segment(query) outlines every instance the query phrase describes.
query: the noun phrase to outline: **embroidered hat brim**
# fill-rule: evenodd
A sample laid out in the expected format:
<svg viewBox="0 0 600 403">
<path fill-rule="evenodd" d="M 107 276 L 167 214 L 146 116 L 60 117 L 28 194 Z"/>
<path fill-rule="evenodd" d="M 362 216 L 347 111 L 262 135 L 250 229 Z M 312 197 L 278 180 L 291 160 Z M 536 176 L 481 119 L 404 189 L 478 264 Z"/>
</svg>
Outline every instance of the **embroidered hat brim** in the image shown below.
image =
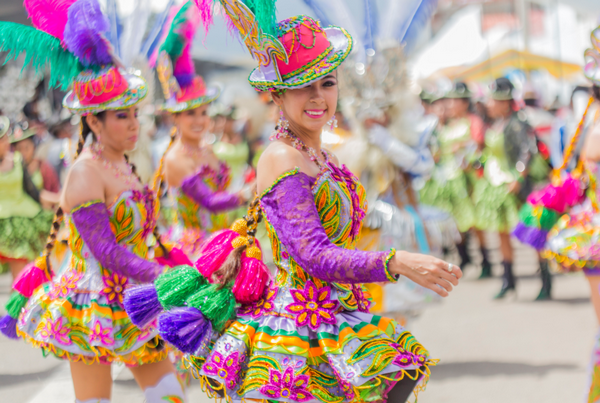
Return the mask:
<svg viewBox="0 0 600 403">
<path fill-rule="evenodd" d="M 8 132 L 10 125 L 10 121 L 8 117 L 4 116 L 0 116 L 0 137 L 2 137 Z"/>
<path fill-rule="evenodd" d="M 120 73 L 127 82 L 127 90 L 121 94 L 104 102 L 95 104 L 83 105 L 78 98 L 74 90 L 71 90 L 65 97 L 63 101 L 63 106 L 74 113 L 83 114 L 90 114 L 97 113 L 108 110 L 117 110 L 129 108 L 139 103 L 146 97 L 148 89 L 146 81 L 143 77 L 125 72 Z"/>
<path fill-rule="evenodd" d="M 32 137 L 36 135 L 36 131 L 32 129 L 30 129 L 23 131 L 21 130 L 19 134 L 17 135 L 14 130 L 13 132 L 9 137 L 10 144 L 14 144 Z"/>
<path fill-rule="evenodd" d="M 353 41 L 350 35 L 344 28 L 330 26 L 323 29 L 331 45 L 331 51 L 324 58 L 316 59 L 302 72 L 289 78 L 285 78 L 281 81 L 271 81 L 267 79 L 262 71 L 257 67 L 251 73 L 248 79 L 251 85 L 258 91 L 269 91 L 275 89 L 295 89 L 307 86 L 337 69 L 348 56 L 352 50 Z"/>
<path fill-rule="evenodd" d="M 201 106 L 206 105 L 216 100 L 220 95 L 221 91 L 220 87 L 216 86 L 211 86 L 206 88 L 206 92 L 204 96 L 200 97 L 184 102 L 175 102 L 174 98 L 168 101 L 163 105 L 163 109 L 168 111 L 172 113 L 178 113 L 194 109 Z"/>
</svg>

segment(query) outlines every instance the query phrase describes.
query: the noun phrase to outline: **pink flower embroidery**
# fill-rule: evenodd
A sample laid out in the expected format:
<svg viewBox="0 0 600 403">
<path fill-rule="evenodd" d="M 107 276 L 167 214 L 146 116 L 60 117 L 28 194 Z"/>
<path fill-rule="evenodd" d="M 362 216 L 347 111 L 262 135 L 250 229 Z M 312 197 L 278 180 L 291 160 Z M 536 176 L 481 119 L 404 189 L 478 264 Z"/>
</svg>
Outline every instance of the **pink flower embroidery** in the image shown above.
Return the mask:
<svg viewBox="0 0 600 403">
<path fill-rule="evenodd" d="M 390 345 L 397 349 L 399 353 L 394 360 L 394 364 L 401 367 L 406 367 L 414 365 L 423 365 L 425 362 L 425 356 L 413 354 L 403 349 L 399 344 L 394 343 Z"/>
<path fill-rule="evenodd" d="M 69 338 L 69 333 L 70 329 L 63 325 L 63 317 L 59 317 L 55 322 L 51 318 L 47 318 L 39 334 L 43 340 L 47 340 L 54 339 L 58 342 L 64 345 L 70 345 L 74 342 Z"/>
<path fill-rule="evenodd" d="M 224 380 L 222 381 L 228 389 L 233 389 L 237 383 L 240 370 L 240 362 L 246 358 L 242 355 L 242 360 L 240 360 L 240 355 L 237 351 L 230 354 L 226 357 L 215 351 L 212 356 L 210 361 L 207 361 L 203 366 L 203 370 L 206 374 L 216 376 Z"/>
<path fill-rule="evenodd" d="M 291 289 L 290 292 L 295 302 L 289 305 L 284 308 L 289 312 L 296 315 L 295 324 L 300 327 L 308 325 L 311 329 L 316 331 L 322 322 L 330 324 L 336 324 L 337 322 L 334 313 L 338 306 L 338 301 L 334 301 L 330 300 L 331 290 L 328 285 L 319 289 L 310 279 L 305 285 L 305 290 Z"/>
<path fill-rule="evenodd" d="M 59 282 L 55 283 L 52 290 L 49 294 L 50 299 L 62 298 L 66 297 L 70 291 L 76 288 L 77 283 L 81 277 L 82 274 L 72 270 L 66 273 L 60 278 Z"/>
<path fill-rule="evenodd" d="M 257 318 L 274 309 L 274 301 L 277 294 L 277 289 L 273 288 L 269 288 L 267 295 L 254 303 L 246 306 L 241 309 L 239 313 L 241 315 L 250 315 L 254 318 Z"/>
<path fill-rule="evenodd" d="M 269 370 L 269 383 L 263 386 L 259 389 L 260 393 L 272 399 L 287 399 L 299 402 L 304 402 L 313 398 L 312 394 L 307 389 L 309 378 L 307 375 L 294 375 L 294 371 L 292 367 L 288 367 L 283 373 L 283 374 L 279 371 L 272 369 Z"/>
<path fill-rule="evenodd" d="M 89 342 L 98 342 L 105 345 L 110 346 L 114 345 L 115 342 L 111 335 L 113 329 L 109 327 L 102 328 L 101 323 L 97 320 L 94 325 L 91 333 L 89 337 Z"/>
<path fill-rule="evenodd" d="M 353 285 L 352 287 L 352 291 L 357 302 L 358 308 L 359 311 L 368 313 L 371 303 L 367 297 L 365 295 L 361 286 L 357 285 Z"/>
<path fill-rule="evenodd" d="M 128 281 L 126 277 L 121 276 L 115 273 L 111 273 L 102 277 L 105 286 L 101 292 L 107 297 L 109 303 L 119 303 L 122 307 L 123 301 L 123 295 L 126 285 Z"/>
</svg>

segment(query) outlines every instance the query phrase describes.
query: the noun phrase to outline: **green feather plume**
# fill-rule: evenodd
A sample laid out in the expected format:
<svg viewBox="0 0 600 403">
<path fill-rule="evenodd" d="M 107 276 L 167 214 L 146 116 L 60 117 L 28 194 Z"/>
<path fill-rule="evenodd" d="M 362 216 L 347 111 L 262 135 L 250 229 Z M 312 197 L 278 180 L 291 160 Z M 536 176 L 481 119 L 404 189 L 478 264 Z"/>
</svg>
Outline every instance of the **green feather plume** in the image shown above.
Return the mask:
<svg viewBox="0 0 600 403">
<path fill-rule="evenodd" d="M 275 0 L 243 0 L 244 4 L 251 10 L 263 32 L 271 35 L 277 37 L 276 28 L 277 24 Z"/>
<path fill-rule="evenodd" d="M 11 59 L 16 59 L 21 53 L 25 52 L 24 69 L 31 64 L 36 73 L 43 72 L 46 67 L 50 67 L 49 87 L 57 87 L 66 90 L 83 68 L 79 61 L 76 57 L 61 46 L 60 40 L 44 32 L 31 27 L 11 22 L 0 22 L 0 51 L 8 51 L 4 64 Z"/>
<path fill-rule="evenodd" d="M 182 53 L 186 44 L 186 40 L 182 40 L 181 35 L 178 30 L 181 26 L 187 22 L 187 12 L 189 8 L 194 3 L 188 2 L 182 6 L 175 16 L 170 26 L 168 34 L 160 48 L 159 53 L 162 51 L 166 51 L 173 63 L 177 60 Z"/>
</svg>

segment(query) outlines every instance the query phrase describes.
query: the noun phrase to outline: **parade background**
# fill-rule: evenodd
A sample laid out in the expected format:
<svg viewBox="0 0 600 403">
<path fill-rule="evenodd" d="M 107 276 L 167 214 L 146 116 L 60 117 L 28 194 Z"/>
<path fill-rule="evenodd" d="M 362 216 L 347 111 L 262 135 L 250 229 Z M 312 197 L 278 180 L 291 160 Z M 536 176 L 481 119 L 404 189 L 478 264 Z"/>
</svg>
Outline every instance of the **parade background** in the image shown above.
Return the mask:
<svg viewBox="0 0 600 403">
<path fill-rule="evenodd" d="M 592 0 L 489 1 L 339 0 L 326 2 L 284 0 L 278 1 L 278 20 L 302 13 L 346 28 L 355 39 L 356 66 L 360 72 L 361 57 L 366 65 L 373 54 L 377 37 L 389 32 L 404 43 L 401 68 L 406 71 L 406 87 L 415 106 L 420 104 L 418 94 L 432 86 L 440 94 L 451 90 L 453 80 L 467 81 L 476 101 L 483 102 L 489 95 L 488 84 L 500 76 L 508 77 L 515 86 L 515 99 L 530 107 L 530 121 L 540 139 L 549 139 L 557 129 L 573 133 L 584 108 L 572 99 L 573 88 L 587 84 L 582 70 L 584 50 L 589 46 L 589 34 L 600 22 L 600 3 Z M 500 286 L 501 263 L 497 233 L 485 234 L 495 277 L 479 280 L 478 269 L 466 266 L 465 277 L 449 299 L 403 313 L 408 327 L 441 363 L 433 369 L 427 392 L 419 397 L 419 402 L 562 402 L 583 401 L 591 348 L 597 331 L 588 286 L 581 273 L 555 275 L 551 301 L 533 302 L 539 290 L 536 251 L 514 239 L 515 271 L 519 284 L 516 295 L 500 301 L 491 299 Z M 271 108 L 247 83 L 247 76 L 255 64 L 240 40 L 230 34 L 224 22 L 216 18 L 214 26 L 206 36 L 201 28 L 194 41 L 193 54 L 197 72 L 222 88 L 222 95 L 211 111 L 216 127 L 231 136 L 242 136 L 252 153 L 258 154 L 261 145 L 268 140 L 276 119 Z M 21 342 L 0 338 L 0 401 L 36 403 L 74 401 L 67 363 L 43 358 L 40 352 Z M 30 72 L 21 73 L 22 58 L 0 67 L 0 110 L 14 122 L 27 122 L 34 127 L 42 145 L 54 129 L 75 135 L 78 119 L 60 107 L 64 92 L 47 89 L 47 81 Z M 106 0 L 102 3 L 109 17 L 121 22 L 108 38 L 126 61 L 146 74 L 143 56 L 151 54 L 158 36 L 154 31 L 176 0 Z M 141 141 L 132 156 L 143 179 L 148 182 L 167 144 L 171 121 L 158 107 L 161 101 L 160 84 L 155 80 L 151 100 L 140 107 Z M 113 402 L 140 402 L 144 400 L 127 368 L 114 366 Z M 0 20 L 30 24 L 20 0 L 1 0 Z M 0 305 L 8 300 L 11 278 L 6 268 L 0 276 Z M 192 385 L 188 397 L 195 402 L 209 402 L 197 385 Z M 323 140 L 333 148 L 344 142 L 339 132 Z M 473 236 L 468 249 L 479 260 L 479 250 Z M 451 249 L 452 260 L 458 264 L 458 255 Z M 237 169 L 246 169 L 243 162 Z"/>
</svg>

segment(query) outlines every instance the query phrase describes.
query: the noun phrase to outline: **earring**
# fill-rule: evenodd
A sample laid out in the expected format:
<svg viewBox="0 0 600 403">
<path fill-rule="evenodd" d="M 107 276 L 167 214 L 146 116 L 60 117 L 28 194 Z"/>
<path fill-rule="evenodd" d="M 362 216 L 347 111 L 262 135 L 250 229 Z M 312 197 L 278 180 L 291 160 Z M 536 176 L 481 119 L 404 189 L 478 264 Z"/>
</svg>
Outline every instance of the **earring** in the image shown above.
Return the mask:
<svg viewBox="0 0 600 403">
<path fill-rule="evenodd" d="M 334 131 L 333 130 L 338 127 L 338 122 L 334 114 L 332 117 L 327 123 L 330 127 L 330 130 Z"/>
<path fill-rule="evenodd" d="M 280 116 L 272 135 L 270 138 L 271 141 L 281 138 L 279 137 L 288 133 L 289 126 L 289 122 L 285 117 L 282 110 L 280 110 Z"/>
<path fill-rule="evenodd" d="M 90 151 L 94 154 L 99 155 L 103 152 L 104 148 L 104 146 L 97 140 L 96 139 L 90 146 Z"/>
</svg>

